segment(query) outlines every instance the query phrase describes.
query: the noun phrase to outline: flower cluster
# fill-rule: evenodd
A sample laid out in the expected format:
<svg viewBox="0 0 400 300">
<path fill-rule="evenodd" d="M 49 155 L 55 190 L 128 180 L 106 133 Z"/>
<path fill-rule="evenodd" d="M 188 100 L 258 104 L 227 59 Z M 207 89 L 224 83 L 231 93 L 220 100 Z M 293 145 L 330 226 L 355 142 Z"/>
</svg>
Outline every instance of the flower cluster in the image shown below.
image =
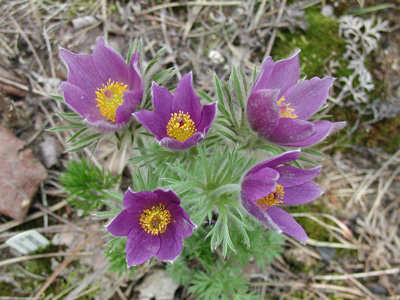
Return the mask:
<svg viewBox="0 0 400 300">
<path fill-rule="evenodd" d="M 178 153 L 195 146 L 201 142 L 210 129 L 216 116 L 217 102 L 203 106 L 193 87 L 192 73 L 187 74 L 179 81 L 173 95 L 168 89 L 152 82 L 151 93 L 143 90 L 143 77 L 139 51 L 132 54 L 127 65 L 118 52 L 106 45 L 104 39 L 100 38 L 91 55 L 78 55 L 63 49 L 59 51 L 69 70 L 68 80 L 59 86 L 64 94 L 65 103 L 83 118 L 83 123 L 100 132 L 115 132 L 132 125 L 135 119 L 154 136 L 155 140 L 162 146 Z M 306 147 L 316 144 L 332 133 L 344 127 L 345 122 L 308 121 L 326 101 L 334 78 L 316 78 L 299 81 L 300 74 L 299 51 L 291 57 L 275 62 L 269 57 L 263 62 L 261 72 L 251 88 L 246 104 L 246 117 L 242 130 L 251 135 L 249 128 L 256 132 L 261 141 L 280 147 L 279 149 Z M 162 261 L 174 261 L 182 250 L 182 239 L 190 237 L 196 227 L 187 213 L 180 205 L 181 201 L 172 190 L 132 191 L 128 189 L 123 198 L 124 209 L 107 225 L 107 231 L 116 236 L 126 236 L 126 258 L 128 266 L 139 265 L 155 256 Z M 297 148 L 258 164 L 241 176 L 240 191 L 237 195 L 242 208 L 267 228 L 279 233 L 283 232 L 306 244 L 307 235 L 303 228 L 280 206 L 304 204 L 314 200 L 323 193 L 322 189 L 310 181 L 320 174 L 321 168 L 303 169 L 288 165 L 299 158 L 301 152 Z M 151 94 L 152 104 L 151 109 L 142 109 L 143 96 Z M 213 152 L 218 150 L 213 143 Z"/>
</svg>

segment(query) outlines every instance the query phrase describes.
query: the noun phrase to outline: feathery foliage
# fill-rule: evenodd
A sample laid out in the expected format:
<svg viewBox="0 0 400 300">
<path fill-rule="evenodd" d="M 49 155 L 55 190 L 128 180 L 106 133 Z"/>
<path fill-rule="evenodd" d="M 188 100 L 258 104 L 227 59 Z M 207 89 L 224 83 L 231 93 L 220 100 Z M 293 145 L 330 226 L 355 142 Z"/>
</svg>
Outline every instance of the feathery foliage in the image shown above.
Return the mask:
<svg viewBox="0 0 400 300">
<path fill-rule="evenodd" d="M 68 196 L 67 200 L 69 204 L 77 209 L 82 209 L 85 215 L 100 208 L 104 204 L 103 201 L 106 197 L 105 189 L 113 189 L 119 181 L 119 177 L 112 177 L 111 173 L 98 168 L 84 157 L 79 160 L 73 161 L 66 165 L 66 171 L 61 175 L 59 179 L 63 188 L 68 192 Z"/>
</svg>

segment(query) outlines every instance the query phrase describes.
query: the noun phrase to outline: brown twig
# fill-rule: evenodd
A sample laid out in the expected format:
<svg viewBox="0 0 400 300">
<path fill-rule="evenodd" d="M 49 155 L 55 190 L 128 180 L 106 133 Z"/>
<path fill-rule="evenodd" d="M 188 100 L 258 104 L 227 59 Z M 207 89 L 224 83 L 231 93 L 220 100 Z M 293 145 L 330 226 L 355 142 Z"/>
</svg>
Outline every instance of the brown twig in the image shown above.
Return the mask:
<svg viewBox="0 0 400 300">
<path fill-rule="evenodd" d="M 338 275 L 318 275 L 314 277 L 317 280 L 344 280 L 352 278 L 359 278 L 374 277 L 384 275 L 395 274 L 400 273 L 400 267 L 384 270 L 367 272 L 357 273 Z"/>
<path fill-rule="evenodd" d="M 47 213 L 43 212 L 37 212 L 28 216 L 25 220 L 21 222 L 17 221 L 10 221 L 4 224 L 0 225 L 0 232 L 2 232 L 4 231 L 33 220 L 43 216 L 43 215 Z M 55 211 L 60 209 L 67 205 L 67 202 L 64 200 L 48 208 L 51 211 Z"/>
<path fill-rule="evenodd" d="M 67 266 L 83 247 L 99 232 L 95 231 L 94 231 L 82 242 L 76 247 L 73 251 L 57 268 L 52 274 L 42 287 L 39 290 L 39 291 L 35 294 L 34 299 L 39 299 L 39 298 L 45 291 L 61 272 L 61 271 L 67 267 Z"/>
<path fill-rule="evenodd" d="M 264 60 L 270 55 L 275 39 L 277 31 L 277 28 L 275 27 L 272 32 L 271 36 L 269 40 L 266 52 L 264 56 Z M 283 13 L 284 10 L 286 6 L 286 0 L 282 0 L 280 8 L 278 14 L 277 18 L 275 21 L 276 23 L 280 23 Z"/>
<path fill-rule="evenodd" d="M 29 260 L 44 258 L 54 257 L 65 256 L 69 256 L 75 253 L 73 252 L 56 252 L 54 253 L 49 253 L 34 255 L 27 255 L 6 260 L 0 262 L 0 267 L 1 267 L 12 264 Z M 74 255 L 77 256 L 82 256 L 86 257 L 89 256 L 89 257 L 94 255 L 96 253 L 92 252 L 81 252 Z"/>
<path fill-rule="evenodd" d="M 17 30 L 21 35 L 29 46 L 39 67 L 41 72 L 42 72 L 43 76 L 48 77 L 46 73 L 42 63 L 37 53 L 30 40 L 22 29 L 21 27 L 15 19 L 10 15 L 9 14 L 9 19 L 10 19 Z"/>
</svg>

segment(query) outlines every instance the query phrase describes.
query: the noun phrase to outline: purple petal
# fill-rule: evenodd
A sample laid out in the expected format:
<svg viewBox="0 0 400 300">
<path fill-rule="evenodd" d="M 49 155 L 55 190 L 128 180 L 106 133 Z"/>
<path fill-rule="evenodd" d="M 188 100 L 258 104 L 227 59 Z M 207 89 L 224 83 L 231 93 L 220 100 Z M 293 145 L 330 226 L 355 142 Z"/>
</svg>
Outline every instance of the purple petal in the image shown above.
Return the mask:
<svg viewBox="0 0 400 300">
<path fill-rule="evenodd" d="M 317 185 L 311 182 L 307 182 L 300 185 L 284 188 L 284 192 L 283 203 L 282 205 L 295 205 L 304 204 L 312 201 L 316 199 L 323 194 L 323 190 Z"/>
<path fill-rule="evenodd" d="M 294 151 L 286 152 L 274 158 L 268 160 L 253 167 L 248 173 L 248 174 L 257 172 L 259 170 L 266 167 L 271 168 L 273 168 L 277 166 L 297 159 L 300 155 L 301 154 L 299 150 Z"/>
<path fill-rule="evenodd" d="M 126 250 L 127 258 L 126 256 L 128 267 L 133 266 L 139 265 L 145 262 L 151 258 L 159 251 L 160 247 L 160 237 L 157 235 L 151 235 L 144 231 L 139 234 L 129 234 L 127 238 Z"/>
<path fill-rule="evenodd" d="M 213 103 L 209 105 L 204 105 L 202 110 L 201 113 L 201 119 L 199 123 L 200 124 L 195 124 L 196 126 L 197 131 L 202 133 L 205 135 L 208 131 L 215 117 L 216 113 L 216 103 Z"/>
<path fill-rule="evenodd" d="M 132 116 L 132 115 L 136 110 L 138 106 L 139 106 L 142 99 L 142 90 L 130 90 L 132 91 L 127 91 L 123 93 L 123 102 L 116 110 L 116 119 L 115 123 L 118 124 L 125 124 L 129 122 Z"/>
<path fill-rule="evenodd" d="M 266 137 L 277 127 L 279 119 L 280 119 L 278 106 L 277 103 L 277 98 L 278 90 L 269 90 L 264 89 L 251 93 L 251 94 L 248 100 L 247 107 L 247 118 L 249 122 L 252 129 L 258 133 L 261 137 Z"/>
<path fill-rule="evenodd" d="M 174 204 L 170 204 L 167 209 L 171 212 L 172 219 L 174 222 L 169 224 L 169 226 L 173 226 L 174 230 L 176 236 L 182 238 L 188 238 L 192 233 L 195 227 L 195 226 L 190 220 L 190 218 L 186 211 L 178 205 Z"/>
<path fill-rule="evenodd" d="M 142 90 L 142 80 L 140 74 L 140 52 L 132 53 L 129 65 L 129 80 L 128 89 L 131 90 L 137 89 Z"/>
<path fill-rule="evenodd" d="M 139 112 L 135 113 L 134 114 L 134 115 L 138 121 L 140 123 L 145 127 L 155 136 L 157 140 L 160 140 L 167 136 L 167 131 L 166 129 L 167 123 L 164 122 L 155 112 L 147 110 L 140 110 Z"/>
<path fill-rule="evenodd" d="M 278 125 L 273 132 L 268 135 L 267 140 L 273 143 L 284 146 L 289 146 L 294 144 L 299 141 L 305 140 L 309 137 L 315 132 L 313 123 L 304 120 L 288 118 L 280 118 Z"/>
<path fill-rule="evenodd" d="M 258 77 L 255 82 L 252 90 L 251 93 L 262 89 L 266 89 L 267 84 L 270 78 L 275 63 L 271 57 L 267 57 L 264 61 L 262 65 L 262 69 Z"/>
<path fill-rule="evenodd" d="M 183 142 L 181 142 L 175 139 L 169 137 L 165 137 L 160 140 L 160 145 L 161 145 L 168 148 L 176 150 L 182 150 L 187 149 L 198 144 L 204 137 L 204 135 L 200 132 L 196 132 L 195 134 Z"/>
<path fill-rule="evenodd" d="M 142 191 L 135 193 L 128 189 L 124 196 L 123 201 L 124 208 L 129 212 L 132 213 L 141 213 L 146 209 L 151 208 L 151 207 L 159 204 L 160 202 L 159 198 L 158 198 L 157 194 L 154 193 L 150 191 Z"/>
<path fill-rule="evenodd" d="M 273 169 L 269 168 L 264 168 L 257 171 L 258 172 L 251 173 L 246 174 L 242 182 L 241 194 L 242 198 L 247 200 L 251 202 L 254 202 L 268 195 L 273 192 L 276 188 L 276 182 L 279 177 L 279 173 Z"/>
<path fill-rule="evenodd" d="M 157 258 L 162 261 L 169 261 L 171 262 L 181 253 L 182 249 L 182 239 L 176 236 L 175 236 L 174 232 L 171 228 L 160 235 L 160 248 L 158 252 L 157 253 Z"/>
<path fill-rule="evenodd" d="M 110 224 L 106 226 L 108 231 L 115 236 L 128 236 L 131 230 L 134 230 L 134 233 L 138 234 L 139 232 L 143 230 L 139 225 L 138 227 L 140 216 L 137 214 L 133 214 L 129 213 L 127 210 L 122 210 L 110 223 Z"/>
<path fill-rule="evenodd" d="M 242 198 L 242 203 L 244 208 L 253 216 L 259 221 L 270 229 L 278 233 L 282 232 L 281 231 L 279 227 L 275 224 L 267 213 L 257 205 Z"/>
<path fill-rule="evenodd" d="M 290 143 L 285 143 L 284 146 L 293 147 L 305 147 L 313 145 L 321 141 L 330 135 L 345 127 L 346 123 L 347 122 L 334 122 L 334 123 L 327 121 L 318 121 L 313 123 L 314 125 L 314 132 L 312 135 L 301 140 L 289 142 Z"/>
<path fill-rule="evenodd" d="M 110 47 L 106 46 L 104 39 L 101 37 L 94 48 L 93 53 L 93 58 L 94 64 L 100 75 L 105 81 L 104 83 L 108 82 L 108 80 L 115 81 L 120 83 L 127 84 L 130 82 L 128 66 L 127 66 L 125 61 L 122 57 L 117 51 Z"/>
<path fill-rule="evenodd" d="M 299 79 L 300 74 L 300 70 L 299 51 L 297 51 L 293 56 L 287 59 L 281 60 L 275 63 L 273 70 L 267 85 L 265 88 L 270 89 L 279 89 L 280 91 L 278 98 L 279 99 L 286 89 L 297 83 Z"/>
<path fill-rule="evenodd" d="M 159 86 L 154 82 L 153 81 L 152 88 L 153 100 L 154 112 L 158 115 L 160 119 L 160 123 L 162 123 L 165 129 L 166 125 L 167 127 L 168 122 L 171 118 L 173 97 L 169 91 L 165 88 Z"/>
<path fill-rule="evenodd" d="M 159 189 L 158 189 L 153 192 L 158 196 L 158 197 L 161 202 L 163 203 L 166 208 L 172 203 L 179 205 L 180 204 L 180 200 L 178 197 L 172 190 L 166 191 Z"/>
<path fill-rule="evenodd" d="M 188 113 L 195 124 L 199 123 L 201 115 L 201 106 L 200 101 L 194 90 L 192 86 L 192 73 L 189 73 L 180 80 L 176 89 L 173 96 L 172 113 L 177 113 L 181 110 L 184 113 Z"/>
<path fill-rule="evenodd" d="M 275 63 L 273 62 L 272 58 L 268 57 L 263 63 L 261 72 L 254 85 L 252 92 L 257 91 L 263 89 L 276 89 L 280 90 L 278 96 L 278 100 L 285 90 L 294 85 L 298 82 L 300 73 L 299 50 L 293 56 L 287 59 L 281 60 Z"/>
<path fill-rule="evenodd" d="M 307 235 L 304 230 L 294 219 L 291 215 L 282 209 L 278 207 L 274 206 L 275 207 L 269 207 L 266 211 L 271 218 L 283 232 L 295 238 L 301 242 L 305 244 L 307 240 Z"/>
<path fill-rule="evenodd" d="M 78 87 L 67 82 L 63 82 L 60 87 L 64 92 L 64 97 L 66 102 L 68 106 L 83 117 L 83 122 L 89 126 L 94 128 L 100 131 L 107 132 L 116 131 L 121 129 L 125 124 L 119 124 L 108 122 L 105 117 L 101 115 L 100 110 L 97 106 L 97 101 Z"/>
<path fill-rule="evenodd" d="M 93 93 L 93 97 L 95 97 L 95 92 L 97 88 L 101 88 L 103 83 L 107 83 L 105 79 L 101 77 L 94 63 L 92 55 L 78 55 L 64 49 L 59 50 L 60 55 L 67 65 L 69 70 L 68 81 L 71 85 L 76 85 L 87 93 Z"/>
<path fill-rule="evenodd" d="M 327 99 L 329 92 L 330 87 L 333 81 L 333 78 L 326 78 L 322 79 L 315 77 L 310 80 L 307 80 L 300 82 L 286 90 L 282 95 L 285 99 L 285 103 L 291 103 L 290 108 L 294 108 L 294 112 L 298 117 L 298 118 L 306 120 L 307 119 L 316 113 Z"/>
<path fill-rule="evenodd" d="M 61 83 L 60 88 L 64 93 L 64 98 L 67 105 L 77 113 L 84 117 L 90 115 L 92 121 L 101 120 L 105 121 L 105 117 L 101 115 L 100 110 L 97 106 L 98 103 L 92 93 L 81 89 L 81 88 L 70 83 L 65 81 Z"/>
<path fill-rule="evenodd" d="M 289 187 L 300 185 L 309 181 L 313 179 L 320 174 L 321 170 L 321 166 L 316 168 L 308 170 L 298 168 L 290 166 L 280 166 L 273 169 L 280 173 L 279 174 L 280 176 L 277 182 L 278 184 L 282 185 L 285 189 Z"/>
</svg>

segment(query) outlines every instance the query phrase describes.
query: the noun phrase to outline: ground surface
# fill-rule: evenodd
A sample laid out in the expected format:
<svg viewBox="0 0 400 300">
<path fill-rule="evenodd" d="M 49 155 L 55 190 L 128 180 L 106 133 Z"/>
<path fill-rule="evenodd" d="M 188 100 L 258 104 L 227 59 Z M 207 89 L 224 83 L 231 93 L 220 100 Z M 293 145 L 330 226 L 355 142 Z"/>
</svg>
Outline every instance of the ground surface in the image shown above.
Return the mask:
<svg viewBox="0 0 400 300">
<path fill-rule="evenodd" d="M 104 36 L 114 48 L 126 55 L 132 40 L 142 37 L 146 53 L 150 58 L 162 47 L 167 48 L 161 66 L 175 68 L 177 79 L 192 70 L 196 88 L 213 96 L 214 90 L 210 68 L 226 80 L 232 64 L 238 65 L 248 73 L 270 53 L 287 57 L 276 45 L 290 44 L 286 37 L 295 34 L 305 42 L 309 37 L 309 10 L 319 13 L 327 1 L 227 1 L 222 2 L 192 1 L 185 2 L 141 1 L 129 2 L 115 1 L 27 1 L 1 1 L 0 6 L 0 84 L 2 91 L 0 111 L 3 125 L 26 144 L 46 167 L 49 176 L 41 184 L 26 218 L 22 222 L 0 215 L 0 239 L 2 243 L 24 230 L 35 229 L 51 240 L 53 245 L 43 253 L 19 256 L 5 244 L 1 245 L 0 300 L 7 296 L 30 298 L 42 295 L 42 299 L 133 299 L 146 290 L 146 277 L 155 276 L 152 282 L 167 278 L 160 263 L 139 268 L 133 280 L 107 272 L 107 263 L 102 254 L 102 232 L 98 233 L 108 221 L 87 216 L 82 218 L 64 202 L 66 195 L 60 188 L 58 178 L 66 162 L 77 157 L 76 153 L 65 153 L 68 134 L 50 132 L 45 129 L 64 124 L 53 112 L 62 108 L 49 94 L 60 94 L 58 87 L 68 74 L 58 55 L 59 46 L 77 53 L 90 53 L 99 36 Z M 323 174 L 319 182 L 326 192 L 319 200 L 294 214 L 310 234 L 310 242 L 305 246 L 286 236 L 284 256 L 271 263 L 266 271 L 260 271 L 250 263 L 245 272 L 261 299 L 395 299 L 400 293 L 400 237 L 399 226 L 400 202 L 400 150 L 391 142 L 399 139 L 399 115 L 372 123 L 356 117 L 349 119 L 349 127 L 355 128 L 353 122 L 362 122 L 354 133 L 358 138 L 343 137 L 321 146 L 330 159 L 321 159 Z M 389 8 L 378 9 L 385 1 L 355 1 L 351 3 L 338 1 L 334 14 L 343 14 L 356 9 L 377 8 L 371 12 L 363 11 L 362 18 L 369 18 L 375 15 L 390 21 L 391 32 L 384 33 L 378 49 L 370 55 L 370 67 L 375 80 L 385 84 L 380 85 L 381 93 L 391 99 L 399 99 L 399 2 L 392 1 Z M 114 146 L 104 143 L 93 160 L 118 175 L 125 169 L 127 152 L 114 152 Z M 335 111 L 335 121 L 346 115 L 333 100 L 327 110 Z M 180 287 L 174 299 L 195 299 L 194 295 L 187 295 L 187 287 Z M 329 75 L 328 62 L 321 74 L 307 74 L 320 76 Z M 176 288 L 172 283 L 165 283 L 173 294 Z"/>
</svg>

